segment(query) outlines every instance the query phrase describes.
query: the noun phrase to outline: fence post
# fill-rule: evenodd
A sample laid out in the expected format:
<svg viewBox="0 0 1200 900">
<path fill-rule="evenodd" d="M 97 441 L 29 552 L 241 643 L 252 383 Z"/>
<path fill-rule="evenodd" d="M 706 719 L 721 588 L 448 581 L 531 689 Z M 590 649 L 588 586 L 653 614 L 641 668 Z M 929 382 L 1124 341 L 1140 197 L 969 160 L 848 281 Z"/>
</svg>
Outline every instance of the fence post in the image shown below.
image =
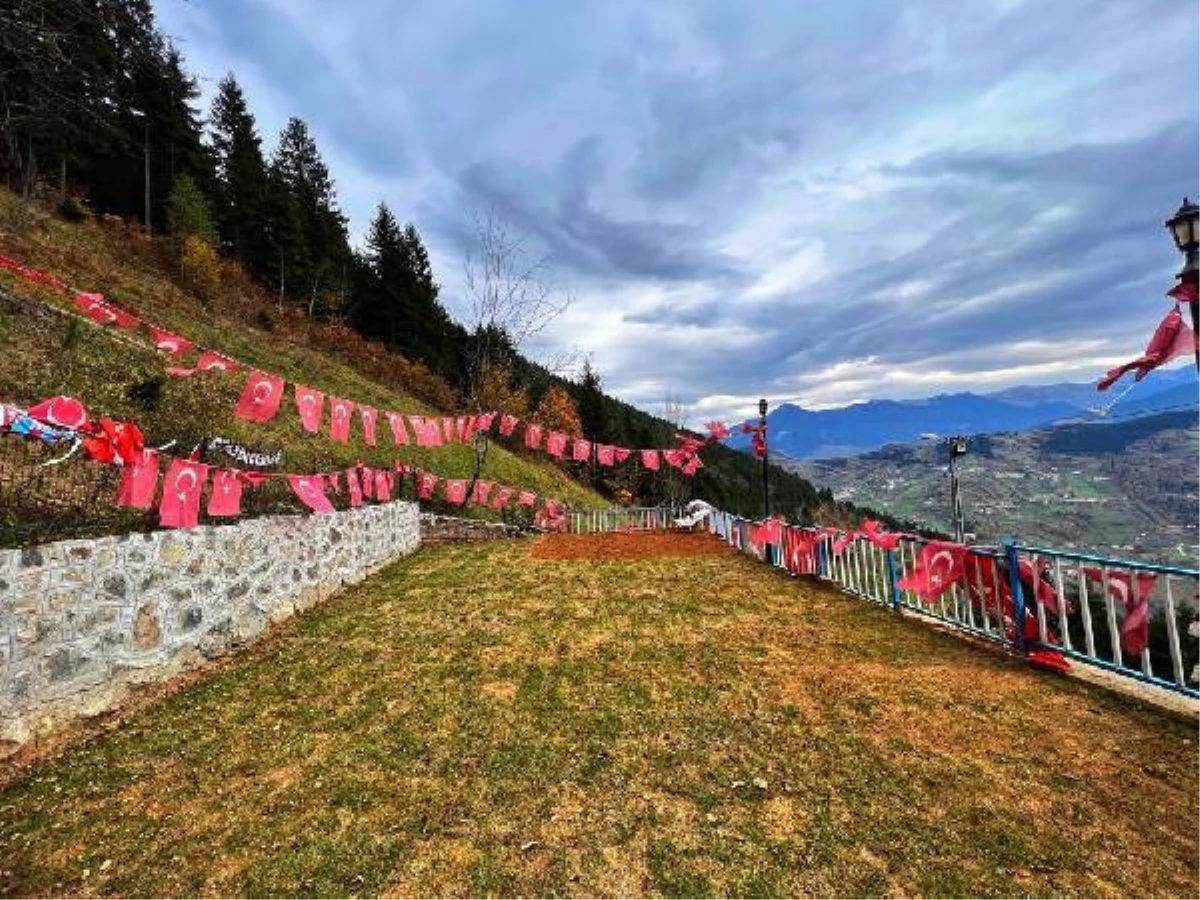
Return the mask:
<svg viewBox="0 0 1200 900">
<path fill-rule="evenodd" d="M 1021 584 L 1019 566 L 1020 562 L 1015 538 L 1010 537 L 1003 537 L 1001 542 L 1005 555 L 1008 579 L 1012 602 L 1014 625 L 1014 637 L 1013 642 L 1018 650 L 1025 652 L 1026 646 L 1024 629 L 1025 619 L 1025 601 Z"/>
<path fill-rule="evenodd" d="M 823 538 L 818 540 L 817 545 L 817 573 L 818 577 L 824 579 L 828 577 L 827 571 L 826 552 L 826 542 Z"/>
<path fill-rule="evenodd" d="M 898 579 L 895 552 L 894 550 L 887 550 L 885 553 L 887 574 L 891 592 L 893 609 L 899 611 L 901 606 L 902 594 L 898 584 Z"/>
</svg>

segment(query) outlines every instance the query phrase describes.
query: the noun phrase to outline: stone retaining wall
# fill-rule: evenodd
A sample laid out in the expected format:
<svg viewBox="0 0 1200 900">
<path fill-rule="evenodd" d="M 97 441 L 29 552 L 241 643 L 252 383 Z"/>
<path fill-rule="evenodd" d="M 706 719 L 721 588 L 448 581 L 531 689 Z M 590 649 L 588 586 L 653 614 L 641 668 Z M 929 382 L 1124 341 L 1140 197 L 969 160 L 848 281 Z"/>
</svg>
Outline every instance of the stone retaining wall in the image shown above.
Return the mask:
<svg viewBox="0 0 1200 900">
<path fill-rule="evenodd" d="M 422 544 L 482 541 L 518 537 L 525 534 L 519 526 L 509 524 L 489 522 L 464 518 L 423 513 L 420 517 Z"/>
<path fill-rule="evenodd" d="M 256 637 L 269 623 L 283 620 L 417 547 L 421 539 L 417 505 L 395 502 L 326 515 L 264 517 L 224 526 L 68 541 L 31 548 L 0 551 L 0 755 L 75 718 L 115 708 L 130 684 L 163 680 Z"/>
</svg>

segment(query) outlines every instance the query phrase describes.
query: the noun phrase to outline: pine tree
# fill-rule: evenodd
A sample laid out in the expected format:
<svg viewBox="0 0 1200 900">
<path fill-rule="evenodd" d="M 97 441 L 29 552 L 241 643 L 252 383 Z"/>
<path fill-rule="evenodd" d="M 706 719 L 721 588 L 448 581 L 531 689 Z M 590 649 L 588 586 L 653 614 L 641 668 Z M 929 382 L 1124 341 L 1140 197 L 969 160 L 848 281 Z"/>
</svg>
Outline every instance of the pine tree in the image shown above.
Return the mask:
<svg viewBox="0 0 1200 900">
<path fill-rule="evenodd" d="M 295 203 L 306 256 L 296 261 L 293 267 L 296 273 L 295 288 L 289 292 L 305 302 L 313 316 L 321 312 L 321 298 L 326 291 L 344 291 L 350 259 L 345 218 L 338 207 L 333 181 L 304 120 L 292 117 L 282 133 L 272 161 L 273 169 Z"/>
<path fill-rule="evenodd" d="M 217 241 L 217 236 L 206 199 L 192 178 L 187 173 L 177 177 L 167 203 L 167 221 L 169 233 L 178 240 L 191 236 L 199 237 L 215 248 Z"/>
<path fill-rule="evenodd" d="M 270 254 L 264 222 L 267 207 L 266 194 L 267 170 L 254 120 L 240 87 L 232 74 L 228 74 L 221 82 L 213 102 L 209 122 L 211 146 L 216 167 L 218 186 L 215 213 L 223 250 L 243 261 L 250 271 L 261 276 L 268 271 Z"/>
<path fill-rule="evenodd" d="M 578 400 L 577 407 L 584 435 L 593 440 L 609 440 L 609 431 L 606 404 L 607 399 L 603 393 L 600 379 L 591 364 L 591 359 L 586 359 L 581 379 L 576 391 Z"/>
</svg>

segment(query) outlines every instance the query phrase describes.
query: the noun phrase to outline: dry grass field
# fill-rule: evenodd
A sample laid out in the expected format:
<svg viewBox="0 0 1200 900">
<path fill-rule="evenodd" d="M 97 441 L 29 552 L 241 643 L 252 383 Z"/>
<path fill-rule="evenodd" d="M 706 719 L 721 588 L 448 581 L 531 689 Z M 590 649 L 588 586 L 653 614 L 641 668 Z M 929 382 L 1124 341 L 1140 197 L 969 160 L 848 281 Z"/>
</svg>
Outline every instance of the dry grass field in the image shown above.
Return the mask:
<svg viewBox="0 0 1200 900">
<path fill-rule="evenodd" d="M 1197 887 L 1197 753 L 1195 724 L 1055 676 L 716 547 L 704 555 L 673 555 L 668 541 L 643 558 L 620 558 L 598 537 L 596 554 L 520 541 L 427 548 L 296 619 L 189 686 L 126 717 L 126 722 L 20 774 L 0 791 L 0 893 L 11 895 L 514 895 L 1195 896 Z"/>
</svg>

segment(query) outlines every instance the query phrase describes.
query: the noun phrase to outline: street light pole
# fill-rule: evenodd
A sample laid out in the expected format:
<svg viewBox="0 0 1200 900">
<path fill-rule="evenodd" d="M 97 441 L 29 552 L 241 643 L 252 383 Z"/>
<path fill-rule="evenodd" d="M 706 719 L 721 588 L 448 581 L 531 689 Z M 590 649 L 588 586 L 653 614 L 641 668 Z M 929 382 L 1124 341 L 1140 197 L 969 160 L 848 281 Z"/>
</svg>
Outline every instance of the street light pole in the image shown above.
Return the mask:
<svg viewBox="0 0 1200 900">
<path fill-rule="evenodd" d="M 1170 232 L 1178 250 L 1185 255 L 1184 267 L 1176 276 L 1181 286 L 1190 285 L 1190 292 L 1188 296 L 1192 324 L 1193 334 L 1200 333 L 1200 298 L 1197 293 L 1200 288 L 1200 236 L 1198 236 L 1198 219 L 1200 219 L 1200 208 L 1185 197 L 1182 205 L 1165 224 Z M 1200 345 L 1197 345 L 1195 357 L 1197 370 L 1200 371 Z"/>
<path fill-rule="evenodd" d="M 955 459 L 967 453 L 967 439 L 963 437 L 954 437 L 949 440 L 949 467 L 951 487 L 952 517 L 952 524 L 955 543 L 964 543 L 965 535 L 965 526 L 960 488 Z"/>
<path fill-rule="evenodd" d="M 763 508 L 763 515 L 764 521 L 770 517 L 769 490 L 768 459 L 769 451 L 767 441 L 767 417 L 768 403 L 765 398 L 759 400 L 760 424 L 760 430 L 759 435 L 763 443 L 762 468 Z"/>
</svg>

